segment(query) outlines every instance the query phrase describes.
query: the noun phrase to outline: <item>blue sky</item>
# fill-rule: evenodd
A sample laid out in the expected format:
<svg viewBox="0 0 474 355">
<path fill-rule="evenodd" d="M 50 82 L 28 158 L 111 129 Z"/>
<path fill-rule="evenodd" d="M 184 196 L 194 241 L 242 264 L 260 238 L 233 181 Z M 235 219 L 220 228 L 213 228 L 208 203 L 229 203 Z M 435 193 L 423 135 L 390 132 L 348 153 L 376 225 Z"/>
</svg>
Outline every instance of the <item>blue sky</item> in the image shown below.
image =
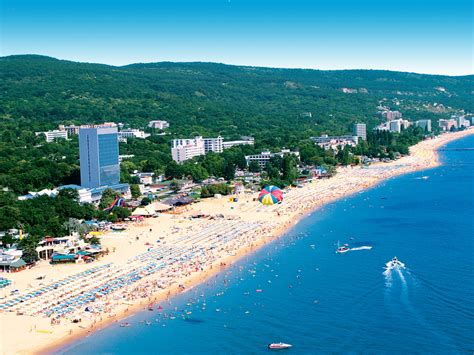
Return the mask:
<svg viewBox="0 0 474 355">
<path fill-rule="evenodd" d="M 193 0 L 136 0 L 132 1 L 86 0 L 1 0 L 0 55 L 35 53 L 71 60 L 119 65 L 140 62 L 173 61 L 207 61 L 246 65 L 294 68 L 337 69 L 384 69 L 437 74 L 460 75 L 473 73 L 473 6 L 471 0 L 306 0 Z"/>
</svg>

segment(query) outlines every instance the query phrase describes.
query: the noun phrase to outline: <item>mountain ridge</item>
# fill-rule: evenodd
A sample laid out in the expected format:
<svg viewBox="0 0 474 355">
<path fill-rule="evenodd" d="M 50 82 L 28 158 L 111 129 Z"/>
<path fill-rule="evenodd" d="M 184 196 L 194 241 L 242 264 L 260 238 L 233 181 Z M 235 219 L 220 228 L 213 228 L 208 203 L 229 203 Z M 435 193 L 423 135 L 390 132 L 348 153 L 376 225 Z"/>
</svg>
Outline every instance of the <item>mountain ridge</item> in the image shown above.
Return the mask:
<svg viewBox="0 0 474 355">
<path fill-rule="evenodd" d="M 328 69 L 306 68 L 286 68 L 279 67 L 231 64 L 219 62 L 199 61 L 180 62 L 170 61 L 144 62 L 139 62 L 122 65 L 115 65 L 103 63 L 77 61 L 66 59 L 61 59 L 46 55 L 34 54 L 16 54 L 14 55 L 0 56 L 0 60 L 32 59 L 47 60 L 80 64 L 86 64 L 119 68 L 143 68 L 169 64 L 174 65 L 211 65 L 233 67 L 244 69 L 263 69 L 289 71 L 307 71 L 326 72 L 330 73 L 335 72 L 366 72 L 389 73 L 411 74 L 415 75 L 448 78 L 470 78 L 474 79 L 474 74 L 456 75 L 435 74 L 393 70 L 383 69 L 368 69 L 364 68 L 350 69 Z"/>
</svg>

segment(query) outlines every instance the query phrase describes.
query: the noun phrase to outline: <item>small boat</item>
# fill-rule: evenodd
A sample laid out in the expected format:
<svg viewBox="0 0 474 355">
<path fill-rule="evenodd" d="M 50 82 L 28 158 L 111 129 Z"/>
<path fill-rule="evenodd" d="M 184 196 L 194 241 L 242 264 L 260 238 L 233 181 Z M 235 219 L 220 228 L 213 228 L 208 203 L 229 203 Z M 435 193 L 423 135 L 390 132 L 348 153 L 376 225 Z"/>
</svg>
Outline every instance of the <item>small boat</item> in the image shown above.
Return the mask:
<svg viewBox="0 0 474 355">
<path fill-rule="evenodd" d="M 126 323 L 122 323 L 121 322 L 120 327 L 129 327 L 130 325 L 131 324 L 127 322 Z"/>
<path fill-rule="evenodd" d="M 397 257 L 395 256 L 392 260 L 386 263 L 385 269 L 388 270 L 404 268 L 405 266 L 405 264 L 399 261 Z"/>
<path fill-rule="evenodd" d="M 268 345 L 268 348 L 274 350 L 278 350 L 291 348 L 293 346 L 290 344 L 288 344 L 280 342 L 278 343 L 272 343 Z"/>
<path fill-rule="evenodd" d="M 123 224 L 113 224 L 109 227 L 113 230 L 116 231 L 122 231 L 127 229 L 127 225 Z"/>
<path fill-rule="evenodd" d="M 338 246 L 336 252 L 339 253 L 344 253 L 349 251 L 350 249 L 349 250 L 349 245 L 347 244 L 345 244 L 341 246 L 339 244 L 339 240 L 338 242 Z"/>
<path fill-rule="evenodd" d="M 150 311 L 154 311 L 154 305 L 153 304 L 149 304 L 148 306 L 148 310 Z"/>
</svg>

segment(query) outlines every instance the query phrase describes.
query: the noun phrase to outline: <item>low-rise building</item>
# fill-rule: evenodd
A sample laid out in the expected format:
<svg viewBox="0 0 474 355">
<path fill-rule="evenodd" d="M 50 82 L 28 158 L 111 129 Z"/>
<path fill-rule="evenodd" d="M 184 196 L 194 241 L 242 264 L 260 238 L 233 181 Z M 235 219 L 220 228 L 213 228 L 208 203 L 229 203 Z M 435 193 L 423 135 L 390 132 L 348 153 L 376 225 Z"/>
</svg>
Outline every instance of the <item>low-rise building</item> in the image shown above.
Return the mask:
<svg viewBox="0 0 474 355">
<path fill-rule="evenodd" d="M 224 141 L 222 145 L 224 150 L 232 147 L 234 146 L 245 145 L 254 145 L 254 138 L 250 137 L 248 138 L 239 140 L 231 141 Z"/>
<path fill-rule="evenodd" d="M 68 139 L 68 132 L 65 130 L 53 130 L 51 131 L 39 132 L 35 132 L 36 135 L 44 135 L 47 143 L 53 142 L 57 139 Z"/>
<path fill-rule="evenodd" d="M 22 251 L 14 249 L 2 249 L 0 252 L 0 271 L 7 272 L 17 272 L 22 270 L 26 268 L 26 262 L 22 258 Z"/>
<path fill-rule="evenodd" d="M 354 147 L 358 144 L 359 136 L 349 136 L 351 135 L 343 136 L 334 136 L 322 135 L 319 137 L 311 137 L 315 144 L 326 150 L 331 149 L 338 152 L 339 146 L 343 148 L 348 145 Z"/>
<path fill-rule="evenodd" d="M 46 195 L 50 197 L 54 197 L 57 195 L 58 191 L 57 189 L 42 189 L 44 190 L 36 191 L 29 191 L 28 194 L 20 196 L 18 196 L 18 200 L 22 201 L 32 199 L 41 196 Z"/>
<path fill-rule="evenodd" d="M 133 138 L 144 139 L 150 136 L 150 134 L 146 133 L 145 132 L 138 129 L 126 129 L 118 132 L 118 137 L 123 139 L 123 138 L 127 139 L 128 138 Z"/>
<path fill-rule="evenodd" d="M 155 174 L 152 172 L 140 172 L 142 173 L 137 173 L 133 174 L 133 176 L 137 176 L 139 178 L 140 182 L 140 184 L 146 185 L 150 185 L 154 183 L 154 178 Z"/>
<path fill-rule="evenodd" d="M 52 255 L 56 253 L 63 254 L 67 254 L 76 253 L 80 250 L 83 250 L 90 245 L 83 240 L 79 239 L 78 235 L 73 235 L 71 236 L 60 237 L 56 238 L 46 237 L 38 243 L 38 247 L 36 247 L 36 251 L 40 260 L 47 260 L 51 259 Z"/>
<path fill-rule="evenodd" d="M 288 149 L 284 149 L 280 152 L 276 153 L 272 153 L 269 151 L 264 151 L 259 154 L 257 154 L 245 156 L 247 166 L 252 162 L 256 162 L 259 166 L 261 169 L 265 168 L 266 164 L 270 161 L 272 157 L 278 156 L 283 157 L 290 154 L 296 156 L 299 160 L 300 156 L 300 153 L 295 151 L 296 152 L 293 152 Z"/>
<path fill-rule="evenodd" d="M 310 171 L 311 176 L 314 178 L 319 178 L 326 177 L 328 173 L 326 169 L 325 168 L 321 166 L 319 166 L 312 168 Z"/>
<path fill-rule="evenodd" d="M 154 120 L 149 122 L 148 127 L 155 129 L 163 130 L 170 127 L 168 126 L 170 126 L 168 122 L 163 120 Z"/>
<path fill-rule="evenodd" d="M 78 202 L 81 203 L 91 203 L 93 202 L 92 198 L 91 189 L 85 188 L 82 187 L 78 185 L 71 184 L 69 185 L 64 185 L 57 188 L 58 192 L 59 191 L 63 189 L 73 189 L 77 191 L 78 195 Z"/>
</svg>

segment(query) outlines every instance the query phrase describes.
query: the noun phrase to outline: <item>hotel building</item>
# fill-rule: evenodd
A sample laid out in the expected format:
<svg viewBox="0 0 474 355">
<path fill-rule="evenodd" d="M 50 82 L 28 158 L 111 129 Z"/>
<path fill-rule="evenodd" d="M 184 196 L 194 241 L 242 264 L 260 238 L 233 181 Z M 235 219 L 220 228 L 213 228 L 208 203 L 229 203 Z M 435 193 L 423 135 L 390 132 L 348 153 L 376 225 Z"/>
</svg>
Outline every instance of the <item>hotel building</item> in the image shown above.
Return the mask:
<svg viewBox="0 0 474 355">
<path fill-rule="evenodd" d="M 364 123 L 355 123 L 353 126 L 353 136 L 355 136 L 361 138 L 362 140 L 366 140 L 367 136 L 366 131 L 366 124 Z"/>
<path fill-rule="evenodd" d="M 427 119 L 429 120 L 419 120 L 415 122 L 415 126 L 418 127 L 419 127 L 428 132 L 431 132 L 432 130 L 431 120 Z"/>
<path fill-rule="evenodd" d="M 276 153 L 272 153 L 269 151 L 264 151 L 259 154 L 245 156 L 247 167 L 252 161 L 257 162 L 261 169 L 265 168 L 266 164 L 269 162 L 272 157 L 277 156 L 284 157 L 282 156 L 288 155 L 290 154 L 296 156 L 299 160 L 300 156 L 299 152 L 293 152 L 288 149 L 284 149 L 280 152 Z"/>
<path fill-rule="evenodd" d="M 110 126 L 82 126 L 79 131 L 80 164 L 81 182 L 81 187 L 92 188 L 96 188 L 118 184 L 120 181 L 118 133 L 116 126 L 108 125 Z"/>
</svg>

